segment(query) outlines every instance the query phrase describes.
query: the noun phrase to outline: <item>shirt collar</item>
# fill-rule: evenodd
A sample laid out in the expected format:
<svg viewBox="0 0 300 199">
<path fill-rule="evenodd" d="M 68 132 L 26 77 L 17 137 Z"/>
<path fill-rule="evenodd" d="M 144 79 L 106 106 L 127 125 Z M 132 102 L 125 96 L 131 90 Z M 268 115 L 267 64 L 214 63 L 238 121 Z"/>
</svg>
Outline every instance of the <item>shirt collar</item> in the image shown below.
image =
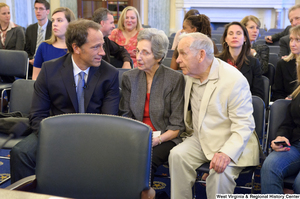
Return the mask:
<svg viewBox="0 0 300 199">
<path fill-rule="evenodd" d="M 73 65 L 73 71 L 74 77 L 80 73 L 81 72 L 83 71 L 78 67 L 73 58 L 73 54 L 71 57 Z M 84 73 L 88 75 L 90 67 L 87 68 L 87 69 L 82 72 L 86 72 Z"/>
</svg>

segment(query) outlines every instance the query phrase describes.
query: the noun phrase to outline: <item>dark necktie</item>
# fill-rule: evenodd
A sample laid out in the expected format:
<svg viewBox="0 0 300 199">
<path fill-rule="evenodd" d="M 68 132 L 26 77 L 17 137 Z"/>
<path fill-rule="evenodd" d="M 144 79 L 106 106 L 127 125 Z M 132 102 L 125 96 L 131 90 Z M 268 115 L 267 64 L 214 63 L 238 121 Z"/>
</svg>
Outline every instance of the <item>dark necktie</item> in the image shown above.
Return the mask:
<svg viewBox="0 0 300 199">
<path fill-rule="evenodd" d="M 79 113 L 83 113 L 85 112 L 84 107 L 84 91 L 85 81 L 84 77 L 85 73 L 84 72 L 80 72 L 78 75 L 78 81 L 77 90 L 78 106 L 79 107 L 78 111 Z"/>
</svg>

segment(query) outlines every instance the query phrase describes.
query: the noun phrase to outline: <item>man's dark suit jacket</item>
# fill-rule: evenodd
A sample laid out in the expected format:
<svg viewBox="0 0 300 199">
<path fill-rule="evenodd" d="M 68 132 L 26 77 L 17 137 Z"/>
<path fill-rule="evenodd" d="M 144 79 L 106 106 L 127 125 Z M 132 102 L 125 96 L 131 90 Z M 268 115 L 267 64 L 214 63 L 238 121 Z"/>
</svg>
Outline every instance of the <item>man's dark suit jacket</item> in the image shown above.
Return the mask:
<svg viewBox="0 0 300 199">
<path fill-rule="evenodd" d="M 78 113 L 78 104 L 73 70 L 73 66 L 71 58 L 71 54 L 66 54 L 65 56 L 43 63 L 40 73 L 34 85 L 34 91 L 30 116 L 29 115 L 30 125 L 34 133 L 37 134 L 39 126 L 41 120 L 49 116 L 51 116 L 68 113 Z M 112 114 L 118 115 L 119 97 L 119 93 L 118 70 L 109 64 L 102 60 L 100 67 L 90 67 L 89 73 L 86 85 L 87 85 L 84 91 L 85 111 L 87 113 Z"/>
<path fill-rule="evenodd" d="M 37 38 L 38 24 L 39 23 L 34 23 L 36 24 L 31 24 L 31 25 L 27 27 L 25 37 L 26 41 L 25 45 L 25 49 L 24 49 L 28 54 L 29 59 L 33 59 L 34 54 L 35 54 Z M 45 39 L 45 40 L 49 39 L 51 37 L 52 29 L 52 23 L 49 19 L 48 22 L 46 30 Z"/>
<path fill-rule="evenodd" d="M 113 41 L 112 41 L 106 36 L 103 38 L 105 43 L 104 44 L 104 50 L 106 55 L 104 57 L 103 55 L 103 60 L 108 61 L 106 62 L 111 63 L 111 61 L 110 56 L 114 56 L 117 60 L 119 60 L 123 62 L 127 61 L 130 62 L 131 60 L 130 55 L 126 49 L 122 46 L 119 45 Z"/>
<path fill-rule="evenodd" d="M 289 41 L 290 43 L 290 35 L 287 35 L 285 36 L 281 38 L 280 38 L 279 42 L 280 48 L 279 56 L 281 57 L 282 56 L 289 55 L 291 51 L 290 50 Z"/>
<path fill-rule="evenodd" d="M 281 37 L 283 37 L 287 35 L 289 35 L 289 31 L 291 27 L 291 25 L 290 25 L 286 27 L 282 32 L 274 34 L 275 35 L 270 35 L 272 36 L 272 40 L 273 42 L 278 41 L 279 41 Z"/>
<path fill-rule="evenodd" d="M 284 99 L 294 91 L 297 86 L 296 60 L 294 59 L 287 62 L 282 59 L 278 61 L 276 69 L 274 81 L 274 85 L 272 88 L 273 91 L 272 96 L 272 101 L 274 101 L 278 99 Z"/>
</svg>

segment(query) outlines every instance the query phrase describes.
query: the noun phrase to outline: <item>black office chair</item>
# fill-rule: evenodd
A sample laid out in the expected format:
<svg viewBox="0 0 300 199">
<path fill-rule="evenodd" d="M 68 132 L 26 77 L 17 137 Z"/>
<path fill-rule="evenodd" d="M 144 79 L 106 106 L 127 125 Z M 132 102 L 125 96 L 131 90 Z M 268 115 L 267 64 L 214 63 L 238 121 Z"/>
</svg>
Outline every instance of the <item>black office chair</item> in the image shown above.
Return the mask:
<svg viewBox="0 0 300 199">
<path fill-rule="evenodd" d="M 280 46 L 269 46 L 269 53 L 274 53 L 278 55 L 280 51 Z"/>
<path fill-rule="evenodd" d="M 221 39 L 223 35 L 221 34 L 212 34 L 212 36 L 211 37 L 216 39 L 217 43 L 221 43 Z"/>
<path fill-rule="evenodd" d="M 28 116 L 30 111 L 32 99 L 32 97 L 34 90 L 34 80 L 29 80 L 19 79 L 12 83 L 10 98 L 8 110 L 8 112 L 14 112 L 18 111 L 21 112 L 24 117 Z M 20 138 L 12 139 L 6 143 L 3 147 L 7 149 L 10 149 L 25 137 L 21 136 Z M 4 143 L 7 138 L 8 134 L 0 133 L 0 143 Z M 28 121 L 28 118 L 21 118 L 25 120 L 27 119 Z"/>
<path fill-rule="evenodd" d="M 271 141 L 275 139 L 276 138 L 276 134 L 279 127 L 285 119 L 289 104 L 292 101 L 283 99 L 278 99 L 271 105 L 269 113 L 268 127 L 267 134 L 267 141 L 265 146 L 265 150 L 267 154 L 271 151 L 271 149 L 270 145 Z M 288 177 L 284 179 L 284 187 L 293 189 L 292 188 L 292 187 L 296 177 L 296 175 L 292 176 L 288 176 Z"/>
<path fill-rule="evenodd" d="M 121 88 L 122 82 L 122 77 L 123 73 L 131 69 L 128 69 L 118 68 L 119 74 L 119 88 Z"/>
<path fill-rule="evenodd" d="M 166 57 L 171 58 L 172 58 L 174 51 L 175 50 L 169 49 L 168 50 Z"/>
<path fill-rule="evenodd" d="M 7 76 L 13 76 L 15 77 L 28 79 L 28 66 L 29 62 L 28 59 L 28 55 L 25 51 L 13 50 L 6 50 L 0 49 L 0 61 L 1 59 L 0 68 L 0 75 Z M 3 106 L 4 90 L 4 89 L 11 88 L 12 84 L 13 83 L 4 83 L 0 82 L 1 98 L 1 107 Z"/>
<path fill-rule="evenodd" d="M 269 82 L 272 87 L 274 83 L 275 73 L 275 68 L 273 64 L 272 63 L 268 63 L 268 69 L 267 73 L 263 74 L 265 76 L 269 79 Z"/>
<path fill-rule="evenodd" d="M 280 59 L 278 55 L 279 54 L 273 53 L 269 53 L 269 63 L 272 63 L 276 70 L 277 63 Z"/>
<path fill-rule="evenodd" d="M 141 122 L 120 116 L 93 114 L 65 114 L 44 119 L 40 124 L 39 137 L 39 142 L 37 151 L 36 172 L 35 181 L 24 189 L 35 187 L 34 192 L 72 198 L 121 198 L 136 199 L 141 197 L 141 193 L 150 189 L 150 178 L 152 155 L 152 131 L 150 127 Z M 18 184 L 19 181 L 5 188 L 10 189 L 18 187 L 22 190 L 22 186 Z"/>
<path fill-rule="evenodd" d="M 262 99 L 256 96 L 252 97 L 253 108 L 254 112 L 253 111 L 253 115 L 255 122 L 255 126 L 256 124 L 255 130 L 259 138 L 263 139 L 265 123 L 265 108 L 264 103 Z M 249 166 L 242 170 L 240 174 L 239 178 L 243 176 L 243 175 L 252 174 L 251 177 L 251 186 L 244 186 L 246 185 L 237 186 L 235 187 L 251 190 L 251 193 L 253 193 L 254 185 L 254 173 L 257 166 Z M 198 174 L 198 176 L 200 176 L 204 173 L 209 173 L 209 162 L 202 165 L 198 168 L 196 170 Z M 200 179 L 202 178 L 198 177 L 195 182 L 201 183 L 205 183 L 207 182 Z"/>
<path fill-rule="evenodd" d="M 270 83 L 269 79 L 265 76 L 262 75 L 263 83 L 264 98 L 263 100 L 265 104 L 265 107 L 268 108 L 269 106 L 270 98 L 270 94 L 271 90 Z"/>
</svg>

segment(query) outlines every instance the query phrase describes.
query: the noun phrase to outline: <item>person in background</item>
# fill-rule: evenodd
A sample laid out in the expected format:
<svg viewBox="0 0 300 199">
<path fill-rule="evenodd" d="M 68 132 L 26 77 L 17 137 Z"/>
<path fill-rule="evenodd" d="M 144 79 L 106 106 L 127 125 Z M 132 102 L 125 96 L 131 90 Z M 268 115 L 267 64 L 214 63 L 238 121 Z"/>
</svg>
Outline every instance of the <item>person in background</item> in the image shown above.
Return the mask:
<svg viewBox="0 0 300 199">
<path fill-rule="evenodd" d="M 64 7 L 60 7 L 60 8 L 55 9 L 52 14 L 52 34 L 49 40 L 42 42 L 39 46 L 35 56 L 34 63 L 32 78 L 34 80 L 36 80 L 41 69 L 42 65 L 45 61 L 48 61 L 53 59 L 58 58 L 66 54 L 67 54 L 67 47 L 65 41 L 65 35 L 68 25 L 71 21 L 75 20 L 75 16 L 73 12 L 68 8 Z"/>
<path fill-rule="evenodd" d="M 51 36 L 52 30 L 52 22 L 46 17 L 49 15 L 50 11 L 50 4 L 45 0 L 36 0 L 34 4 L 35 15 L 38 22 L 30 25 L 27 27 L 25 35 L 26 41 L 24 50 L 27 52 L 29 60 L 29 68 L 28 73 L 31 77 L 33 68 L 34 61 L 34 57 L 35 53 L 38 48 L 39 44 L 43 42 L 44 40 L 48 40 Z"/>
<path fill-rule="evenodd" d="M 10 20 L 11 18 L 10 9 L 8 5 L 4 3 L 0 3 L 0 49 L 13 50 L 24 50 L 25 38 L 24 32 L 23 28 L 15 24 L 11 21 Z M 13 76 L 1 76 L 1 82 L 12 83 L 15 79 Z"/>
<path fill-rule="evenodd" d="M 277 99 L 281 99 L 290 98 L 289 96 L 294 90 L 297 86 L 297 67 L 296 60 L 299 56 L 300 52 L 300 26 L 296 26 L 290 29 L 289 40 L 291 52 L 290 55 L 278 61 L 275 73 L 274 82 L 274 86 L 273 84 L 272 91 L 273 91 L 271 100 L 276 101 Z"/>
<path fill-rule="evenodd" d="M 92 20 L 101 25 L 100 29 L 104 37 L 105 45 L 104 49 L 105 53 L 105 55 L 102 60 L 108 61 L 106 62 L 110 63 L 110 55 L 114 56 L 119 60 L 123 62 L 123 64 L 122 68 L 132 69 L 130 63 L 131 59 L 129 54 L 125 48 L 110 40 L 108 37 L 111 33 L 111 32 L 115 27 L 114 22 L 113 13 L 106 8 L 98 8 L 98 9 L 94 11 L 93 15 Z"/>
<path fill-rule="evenodd" d="M 182 29 L 184 33 L 188 33 L 199 32 L 204 34 L 211 38 L 211 33 L 210 20 L 207 16 L 203 14 L 198 14 L 200 15 L 192 15 L 186 18 L 183 23 L 183 29 Z M 175 48 L 172 58 L 170 67 L 175 70 L 179 70 L 179 64 L 176 63 L 176 60 L 178 56 L 178 52 L 177 48 Z M 214 42 L 213 41 L 214 47 L 214 54 L 218 54 L 219 52 Z"/>
<path fill-rule="evenodd" d="M 122 95 L 119 107 L 120 115 L 138 120 L 147 124 L 155 131 L 160 131 L 161 135 L 153 137 L 152 148 L 153 146 L 151 181 L 153 186 L 154 174 L 159 166 L 168 160 L 170 150 L 177 144 L 181 142 L 180 135 L 184 129 L 183 117 L 184 89 L 184 78 L 182 74 L 163 65 L 161 63 L 165 56 L 168 49 L 169 40 L 163 31 L 152 28 L 147 28 L 139 32 L 137 39 L 138 42 L 136 50 L 137 68 L 123 73 L 122 86 Z"/>
<path fill-rule="evenodd" d="M 240 23 L 245 26 L 248 32 L 249 37 L 251 45 L 251 49 L 250 53 L 251 55 L 259 60 L 263 74 L 267 73 L 268 72 L 269 54 L 269 48 L 267 45 L 263 44 L 256 44 L 255 42 L 259 34 L 259 29 L 261 25 L 261 24 L 258 18 L 252 15 L 250 15 L 243 18 Z"/>
<path fill-rule="evenodd" d="M 142 28 L 142 24 L 141 23 L 139 14 L 136 8 L 135 8 L 131 6 L 127 6 L 122 12 L 119 19 L 118 23 L 118 27 L 112 31 L 110 37 L 109 35 L 109 39 L 113 41 L 122 46 L 124 46 L 130 55 L 135 67 L 137 67 L 136 55 L 134 52 L 135 48 L 136 50 L 137 42 L 137 37 L 139 32 Z"/>
<path fill-rule="evenodd" d="M 300 194 L 300 127 L 300 114 L 299 116 L 300 108 L 300 89 L 299 83 L 297 88 L 292 92 L 291 97 L 291 102 L 288 107 L 285 119 L 278 129 L 277 132 L 277 136 L 275 140 L 271 141 L 271 147 L 273 150 L 267 157 L 262 166 L 261 171 L 261 194 L 278 194 L 291 193 Z M 283 182 L 284 178 L 292 175 L 296 175 L 296 177 L 293 186 L 293 190 L 285 189 L 283 187 Z M 297 82 L 300 83 L 300 68 L 297 66 Z M 297 64 L 299 67 L 300 61 L 300 57 L 297 55 Z M 297 27 L 293 27 L 290 31 L 292 36 L 293 30 Z M 291 37 L 291 42 L 295 39 Z M 277 144 L 274 142 L 284 142 Z M 292 52 L 294 50 L 291 48 Z"/>
<path fill-rule="evenodd" d="M 182 29 L 180 30 L 178 30 L 174 38 L 172 46 L 172 48 L 170 49 L 174 50 L 175 50 L 175 49 L 177 46 L 179 42 L 179 37 L 182 33 L 186 32 Z M 200 14 L 198 10 L 194 9 L 189 10 L 185 15 L 184 18 L 183 23 L 184 21 L 184 20 L 188 18 L 189 16 L 198 15 Z"/>
<path fill-rule="evenodd" d="M 258 59 L 254 58 L 250 53 L 251 45 L 247 30 L 241 23 L 237 22 L 231 22 L 225 26 L 225 29 L 222 38 L 222 42 L 223 50 L 218 56 L 219 58 L 228 63 L 236 68 L 245 76 L 248 81 L 252 95 L 256 95 L 262 99 L 264 99 L 262 72 L 260 64 Z"/>
</svg>

